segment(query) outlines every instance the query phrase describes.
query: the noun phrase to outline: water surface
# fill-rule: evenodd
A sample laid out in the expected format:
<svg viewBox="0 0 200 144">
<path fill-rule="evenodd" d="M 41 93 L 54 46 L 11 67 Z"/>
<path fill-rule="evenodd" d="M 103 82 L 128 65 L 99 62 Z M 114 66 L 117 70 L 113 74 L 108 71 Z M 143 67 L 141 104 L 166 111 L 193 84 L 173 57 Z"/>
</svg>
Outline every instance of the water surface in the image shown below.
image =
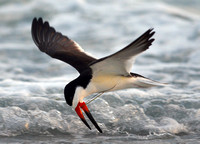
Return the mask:
<svg viewBox="0 0 200 144">
<path fill-rule="evenodd" d="M 1 18 L 0 29 L 0 135 L 1 143 L 77 143 L 122 143 L 122 142 L 143 144 L 144 143 L 200 143 L 199 135 L 200 131 L 200 56 L 200 6 L 200 1 L 196 0 L 186 1 L 188 0 L 155 0 L 150 2 L 145 0 L 139 2 L 135 2 L 127 0 L 105 1 L 93 0 L 66 1 L 40 0 L 20 0 L 12 1 L 2 0 L 0 3 L 0 16 Z M 155 41 L 151 47 L 137 58 L 132 71 L 158 81 L 169 83 L 170 85 L 166 87 L 157 87 L 145 90 L 141 89 L 131 89 L 107 93 L 87 106 L 103 130 L 103 134 L 98 133 L 96 129 L 89 123 L 92 127 L 91 131 L 81 122 L 73 110 L 66 104 L 63 94 L 63 89 L 67 83 L 78 76 L 77 72 L 67 64 L 51 58 L 38 50 L 31 38 L 30 28 L 33 17 L 41 17 L 45 20 L 48 20 L 52 26 L 80 44 L 86 51 L 98 58 L 108 55 L 119 50 L 127 45 L 151 27 L 156 31 L 155 37 Z"/>
</svg>

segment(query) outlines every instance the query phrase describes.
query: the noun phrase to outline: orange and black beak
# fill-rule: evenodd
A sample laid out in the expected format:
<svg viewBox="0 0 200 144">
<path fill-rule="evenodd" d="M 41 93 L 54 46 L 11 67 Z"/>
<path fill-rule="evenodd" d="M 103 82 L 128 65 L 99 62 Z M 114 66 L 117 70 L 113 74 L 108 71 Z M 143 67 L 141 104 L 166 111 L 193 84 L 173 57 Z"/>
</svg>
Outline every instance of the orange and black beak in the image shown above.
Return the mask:
<svg viewBox="0 0 200 144">
<path fill-rule="evenodd" d="M 85 125 L 91 130 L 90 126 L 89 125 L 85 119 L 81 110 L 82 107 L 83 110 L 94 125 L 99 132 L 102 133 L 102 131 L 100 127 L 98 125 L 94 119 L 85 103 L 86 102 L 79 102 L 75 109 L 76 112 Z"/>
</svg>

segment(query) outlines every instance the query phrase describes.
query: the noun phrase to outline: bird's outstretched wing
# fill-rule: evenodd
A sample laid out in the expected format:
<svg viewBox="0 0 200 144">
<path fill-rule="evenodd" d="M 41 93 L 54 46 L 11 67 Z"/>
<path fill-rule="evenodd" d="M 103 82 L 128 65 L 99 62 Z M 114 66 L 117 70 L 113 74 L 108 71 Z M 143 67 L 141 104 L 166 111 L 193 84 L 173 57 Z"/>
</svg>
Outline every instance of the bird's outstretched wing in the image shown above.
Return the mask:
<svg viewBox="0 0 200 144">
<path fill-rule="evenodd" d="M 56 32 L 54 28 L 50 26 L 48 22 L 43 22 L 42 18 L 37 19 L 35 18 L 34 17 L 32 24 L 32 30 L 31 28 L 32 36 L 33 40 L 39 49 L 43 52 L 54 58 L 58 59 L 67 63 L 74 67 L 79 73 L 80 73 L 89 68 L 88 64 L 96 60 L 97 59 L 93 57 L 84 52 L 84 51 L 77 43 L 65 36 L 58 32 Z"/>
<path fill-rule="evenodd" d="M 150 29 L 148 30 L 138 38 L 130 44 L 121 50 L 111 55 L 98 60 L 92 63 L 90 66 L 96 75 L 101 74 L 121 75 L 127 76 L 131 76 L 130 72 L 136 56 L 142 52 L 146 50 L 147 50 L 154 40 L 155 39 L 151 38 L 154 35 L 155 31 L 154 33 L 153 29 Z"/>
</svg>

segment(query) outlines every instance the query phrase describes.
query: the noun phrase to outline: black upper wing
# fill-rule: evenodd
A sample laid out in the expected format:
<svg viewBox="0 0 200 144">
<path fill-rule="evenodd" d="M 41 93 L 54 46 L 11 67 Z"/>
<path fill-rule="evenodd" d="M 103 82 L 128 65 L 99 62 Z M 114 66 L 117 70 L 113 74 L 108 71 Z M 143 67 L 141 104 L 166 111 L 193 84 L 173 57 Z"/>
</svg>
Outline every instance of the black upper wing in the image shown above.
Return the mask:
<svg viewBox="0 0 200 144">
<path fill-rule="evenodd" d="M 56 32 L 54 28 L 49 26 L 49 23 L 47 22 L 43 22 L 42 18 L 37 19 L 35 18 L 34 17 L 32 24 L 32 30 L 31 28 L 32 36 L 33 40 L 39 49 L 47 54 L 52 57 L 63 61 L 71 65 L 72 66 L 80 73 L 89 68 L 88 64 L 96 60 L 94 57 L 90 56 L 86 53 L 84 51 L 78 44 L 67 37 L 58 32 Z"/>
</svg>

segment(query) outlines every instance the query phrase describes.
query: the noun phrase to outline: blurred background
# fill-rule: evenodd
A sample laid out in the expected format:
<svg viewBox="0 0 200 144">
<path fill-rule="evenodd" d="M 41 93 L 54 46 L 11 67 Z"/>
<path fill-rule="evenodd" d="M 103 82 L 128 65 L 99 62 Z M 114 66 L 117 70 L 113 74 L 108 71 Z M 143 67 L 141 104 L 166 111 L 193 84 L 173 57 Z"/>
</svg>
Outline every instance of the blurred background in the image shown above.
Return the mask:
<svg viewBox="0 0 200 144">
<path fill-rule="evenodd" d="M 199 142 L 200 122 L 200 26 L 200 0 L 142 0 L 138 1 L 126 0 L 43 0 L 14 0 L 16 1 L 1 0 L 0 3 L 0 138 L 2 143 L 9 142 L 35 142 L 35 136 L 38 143 L 63 143 L 102 143 L 107 142 L 116 143 L 137 141 L 137 143 L 167 143 L 184 142 L 191 143 Z M 65 102 L 63 93 L 63 89 L 68 82 L 76 78 L 78 75 L 77 71 L 70 66 L 60 61 L 51 58 L 45 54 L 40 52 L 32 40 L 31 35 L 31 24 L 34 17 L 41 17 L 58 31 L 79 43 L 83 49 L 98 58 L 104 57 L 117 51 L 126 46 L 150 28 L 154 28 L 156 33 L 154 36 L 155 40 L 152 46 L 137 58 L 132 71 L 158 81 L 169 83 L 168 87 L 158 87 L 145 90 L 141 89 L 132 89 L 107 93 L 88 105 L 94 117 L 104 132 L 103 134 L 99 134 L 93 126 L 91 131 L 81 122 L 72 109 Z"/>
</svg>

